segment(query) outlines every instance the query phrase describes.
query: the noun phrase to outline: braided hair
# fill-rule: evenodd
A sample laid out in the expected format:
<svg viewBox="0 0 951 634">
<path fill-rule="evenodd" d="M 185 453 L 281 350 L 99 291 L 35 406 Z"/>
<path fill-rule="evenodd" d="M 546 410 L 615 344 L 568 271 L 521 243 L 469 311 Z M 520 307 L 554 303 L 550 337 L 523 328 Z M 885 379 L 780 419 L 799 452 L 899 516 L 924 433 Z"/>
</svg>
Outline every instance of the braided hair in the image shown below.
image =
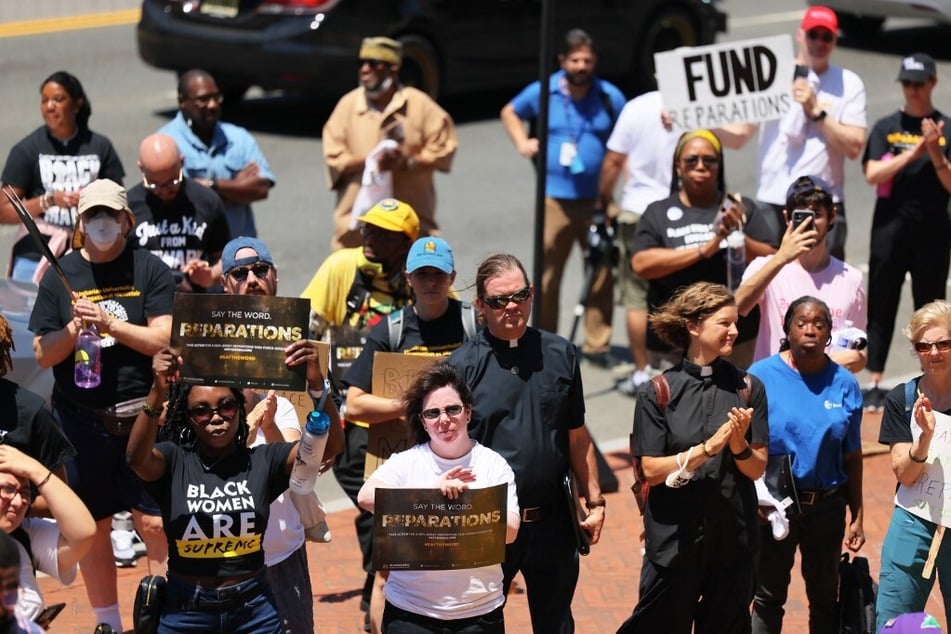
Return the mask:
<svg viewBox="0 0 951 634">
<path fill-rule="evenodd" d="M 189 422 L 188 405 L 188 396 L 194 384 L 176 383 L 169 384 L 168 407 L 165 422 L 158 430 L 158 441 L 169 441 L 188 449 L 194 449 L 196 440 L 195 431 Z M 245 398 L 241 389 L 231 388 L 231 393 L 239 405 L 237 417 L 238 427 L 235 437 L 235 443 L 240 447 L 244 447 L 249 434 L 249 429 L 245 409 Z"/>
<path fill-rule="evenodd" d="M 5 376 L 13 367 L 11 352 L 15 347 L 12 328 L 4 317 L 0 314 L 0 376 Z"/>
</svg>

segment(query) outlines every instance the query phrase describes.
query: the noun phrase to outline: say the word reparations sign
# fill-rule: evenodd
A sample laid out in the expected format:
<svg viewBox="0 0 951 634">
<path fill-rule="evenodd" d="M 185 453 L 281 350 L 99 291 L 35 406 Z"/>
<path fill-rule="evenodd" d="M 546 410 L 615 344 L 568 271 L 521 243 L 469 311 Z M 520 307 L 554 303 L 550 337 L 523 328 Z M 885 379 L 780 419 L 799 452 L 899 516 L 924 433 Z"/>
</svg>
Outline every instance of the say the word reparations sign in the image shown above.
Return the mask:
<svg viewBox="0 0 951 634">
<path fill-rule="evenodd" d="M 699 128 L 713 128 L 736 123 L 756 123 L 782 117 L 792 104 L 791 88 L 795 65 L 791 38 L 787 35 L 680 49 L 654 54 L 659 89 L 662 94 L 665 108 L 670 114 L 675 129 L 683 131 Z"/>
</svg>

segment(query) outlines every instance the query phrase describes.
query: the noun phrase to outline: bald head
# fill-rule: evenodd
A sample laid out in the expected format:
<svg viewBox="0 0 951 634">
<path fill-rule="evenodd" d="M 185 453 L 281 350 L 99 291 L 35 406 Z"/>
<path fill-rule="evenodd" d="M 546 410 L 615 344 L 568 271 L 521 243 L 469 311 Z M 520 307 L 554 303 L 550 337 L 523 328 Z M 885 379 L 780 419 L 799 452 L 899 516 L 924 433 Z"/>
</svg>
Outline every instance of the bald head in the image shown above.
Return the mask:
<svg viewBox="0 0 951 634">
<path fill-rule="evenodd" d="M 145 138 L 140 144 L 138 165 L 144 177 L 144 186 L 161 200 L 170 201 L 176 197 L 181 187 L 183 159 L 174 140 L 169 136 L 157 133 Z"/>
</svg>

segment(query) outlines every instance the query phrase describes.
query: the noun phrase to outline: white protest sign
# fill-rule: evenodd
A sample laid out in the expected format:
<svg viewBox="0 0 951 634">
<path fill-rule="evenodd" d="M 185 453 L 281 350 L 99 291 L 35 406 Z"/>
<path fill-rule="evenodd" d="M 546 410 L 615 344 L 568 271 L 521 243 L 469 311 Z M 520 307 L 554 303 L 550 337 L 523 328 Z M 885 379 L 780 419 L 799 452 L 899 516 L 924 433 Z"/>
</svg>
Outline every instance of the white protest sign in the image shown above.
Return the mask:
<svg viewBox="0 0 951 634">
<path fill-rule="evenodd" d="M 910 486 L 900 485 L 895 497 L 896 505 L 921 518 L 943 526 L 951 526 L 951 416 L 935 411 L 934 415 L 936 420 L 935 431 L 930 444 L 926 465 L 918 479 Z M 917 438 L 921 433 L 921 429 L 912 418 L 911 426 L 913 437 Z"/>
<path fill-rule="evenodd" d="M 791 89 L 795 65 L 792 40 L 789 34 L 751 40 L 737 41 L 698 47 L 687 47 L 655 54 L 655 62 L 658 84 L 665 108 L 671 115 L 675 129 L 683 131 L 699 128 L 715 128 L 734 123 L 754 123 L 781 118 L 793 104 Z"/>
</svg>

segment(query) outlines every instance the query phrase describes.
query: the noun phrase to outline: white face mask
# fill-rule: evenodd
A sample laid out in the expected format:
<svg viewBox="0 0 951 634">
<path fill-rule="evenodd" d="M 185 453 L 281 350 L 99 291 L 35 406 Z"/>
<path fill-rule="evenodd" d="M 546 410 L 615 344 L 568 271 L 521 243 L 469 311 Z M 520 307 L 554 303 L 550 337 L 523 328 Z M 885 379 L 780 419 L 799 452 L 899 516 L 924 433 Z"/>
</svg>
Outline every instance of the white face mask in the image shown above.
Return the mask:
<svg viewBox="0 0 951 634">
<path fill-rule="evenodd" d="M 105 214 L 101 214 L 90 220 L 84 220 L 84 232 L 86 237 L 100 250 L 105 250 L 113 246 L 120 237 L 122 228 L 120 221 L 116 220 Z"/>
</svg>

